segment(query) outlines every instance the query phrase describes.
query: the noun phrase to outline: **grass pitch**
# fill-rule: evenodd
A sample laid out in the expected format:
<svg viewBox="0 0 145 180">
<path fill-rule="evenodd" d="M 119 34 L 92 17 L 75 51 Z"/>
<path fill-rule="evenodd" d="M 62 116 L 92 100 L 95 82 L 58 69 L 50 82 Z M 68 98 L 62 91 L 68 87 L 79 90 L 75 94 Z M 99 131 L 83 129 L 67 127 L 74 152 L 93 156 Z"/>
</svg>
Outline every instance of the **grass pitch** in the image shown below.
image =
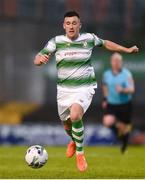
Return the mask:
<svg viewBox="0 0 145 180">
<path fill-rule="evenodd" d="M 75 163 L 75 157 L 68 159 L 65 157 L 65 153 L 66 147 L 47 147 L 48 155 L 49 153 L 49 158 L 47 164 L 43 167 L 39 169 L 33 169 L 27 166 L 24 159 L 25 153 L 28 147 L 24 146 L 20 147 L 20 146 L 12 146 L 8 147 L 0 147 L 0 178 L 13 178 L 17 179 L 26 178 L 38 179 L 47 178 L 45 179 L 54 178 L 68 178 L 66 179 L 73 178 L 80 178 L 82 179 L 87 178 L 91 179 L 92 178 L 145 178 L 145 147 L 129 147 L 127 154 L 122 155 L 119 150 L 119 147 L 116 146 L 112 147 L 101 146 L 87 147 L 85 148 L 86 156 L 88 163 L 88 170 L 82 173 L 77 170 Z"/>
</svg>

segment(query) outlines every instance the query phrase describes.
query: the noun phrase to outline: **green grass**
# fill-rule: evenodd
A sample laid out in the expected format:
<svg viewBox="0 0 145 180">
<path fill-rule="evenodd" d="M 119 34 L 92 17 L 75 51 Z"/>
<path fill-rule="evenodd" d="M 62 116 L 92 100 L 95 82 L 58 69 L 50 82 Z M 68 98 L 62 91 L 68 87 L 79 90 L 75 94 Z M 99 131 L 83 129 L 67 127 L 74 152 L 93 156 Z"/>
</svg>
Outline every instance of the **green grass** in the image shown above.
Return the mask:
<svg viewBox="0 0 145 180">
<path fill-rule="evenodd" d="M 75 157 L 71 159 L 67 159 L 65 156 L 65 147 L 48 147 L 46 148 L 49 154 L 49 158 L 46 165 L 40 169 L 33 169 L 27 166 L 24 159 L 25 152 L 27 148 L 26 146 L 22 147 L 16 146 L 8 147 L 0 147 L 0 178 L 36 178 L 34 179 L 41 178 L 83 178 L 90 178 L 88 179 L 95 178 L 145 178 L 145 147 L 129 147 L 128 151 L 125 155 L 120 154 L 119 147 L 108 147 L 104 146 L 86 147 L 85 150 L 88 163 L 89 166 L 87 171 L 83 173 L 79 172 L 76 168 L 75 163 Z"/>
</svg>

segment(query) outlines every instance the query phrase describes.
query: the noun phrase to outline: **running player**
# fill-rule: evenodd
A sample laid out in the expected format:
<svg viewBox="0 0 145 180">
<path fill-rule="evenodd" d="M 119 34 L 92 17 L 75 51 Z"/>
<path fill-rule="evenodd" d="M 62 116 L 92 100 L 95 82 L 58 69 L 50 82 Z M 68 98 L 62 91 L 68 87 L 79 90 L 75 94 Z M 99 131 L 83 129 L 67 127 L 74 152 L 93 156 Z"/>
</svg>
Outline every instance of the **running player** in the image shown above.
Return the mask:
<svg viewBox="0 0 145 180">
<path fill-rule="evenodd" d="M 92 33 L 79 33 L 82 25 L 80 19 L 79 14 L 73 11 L 65 13 L 64 18 L 63 27 L 65 31 L 65 35 L 60 35 L 53 38 L 49 40 L 45 47 L 35 56 L 34 64 L 39 66 L 40 65 L 45 64 L 50 60 L 51 54 L 55 53 L 57 70 L 58 70 L 57 91 L 57 97 L 58 111 L 60 118 L 64 125 L 64 128 L 69 136 L 71 137 L 71 141 L 68 145 L 66 153 L 67 157 L 72 157 L 76 153 L 77 168 L 81 171 L 85 171 L 87 168 L 87 163 L 85 158 L 83 146 L 84 132 L 84 127 L 82 118 L 84 114 L 90 105 L 93 96 L 95 92 L 94 90 L 97 86 L 94 70 L 91 64 L 90 60 L 93 48 L 102 46 L 109 50 L 130 53 L 134 53 L 138 52 L 138 48 L 135 46 L 128 48 L 119 45 L 110 41 L 101 39 Z"/>
<path fill-rule="evenodd" d="M 135 90 L 134 85 L 134 81 L 131 72 L 127 69 L 123 67 L 123 62 L 121 54 L 117 53 L 114 53 L 111 57 L 111 69 L 108 70 L 104 72 L 103 79 L 103 94 L 104 96 L 102 105 L 104 110 L 104 113 L 103 122 L 105 126 L 110 127 L 114 130 L 116 134 L 121 141 L 121 152 L 124 153 L 127 147 L 128 142 L 129 134 L 131 130 L 131 123 L 132 103 L 132 94 L 133 94 Z"/>
</svg>

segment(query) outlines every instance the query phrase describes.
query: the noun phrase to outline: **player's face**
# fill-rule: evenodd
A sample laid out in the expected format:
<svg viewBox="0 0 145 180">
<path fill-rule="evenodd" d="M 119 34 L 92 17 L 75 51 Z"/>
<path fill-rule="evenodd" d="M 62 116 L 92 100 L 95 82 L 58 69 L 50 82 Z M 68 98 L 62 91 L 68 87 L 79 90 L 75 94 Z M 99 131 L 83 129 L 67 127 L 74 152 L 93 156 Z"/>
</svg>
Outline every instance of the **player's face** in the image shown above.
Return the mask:
<svg viewBox="0 0 145 180">
<path fill-rule="evenodd" d="M 122 68 L 122 58 L 119 56 L 112 56 L 111 59 L 111 66 L 113 70 L 118 71 Z"/>
<path fill-rule="evenodd" d="M 79 34 L 81 26 L 80 19 L 76 16 L 72 16 L 74 17 L 66 17 L 64 20 L 63 27 L 65 31 L 68 38 L 72 39 L 72 40 L 77 38 Z"/>
</svg>

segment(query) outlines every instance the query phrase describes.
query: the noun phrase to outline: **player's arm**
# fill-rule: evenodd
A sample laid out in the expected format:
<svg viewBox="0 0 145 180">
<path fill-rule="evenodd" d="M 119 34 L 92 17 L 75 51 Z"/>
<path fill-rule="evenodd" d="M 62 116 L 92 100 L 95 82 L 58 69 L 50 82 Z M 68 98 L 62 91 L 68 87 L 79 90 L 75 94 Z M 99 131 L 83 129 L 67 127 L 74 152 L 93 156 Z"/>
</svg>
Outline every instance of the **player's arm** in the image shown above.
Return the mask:
<svg viewBox="0 0 145 180">
<path fill-rule="evenodd" d="M 43 54 L 39 53 L 35 56 L 34 60 L 34 64 L 38 66 L 40 66 L 44 64 L 47 64 L 49 61 L 51 56 L 50 52 L 49 54 Z"/>
<path fill-rule="evenodd" d="M 40 65 L 48 63 L 53 52 L 54 53 L 56 51 L 56 47 L 55 38 L 52 38 L 52 39 L 48 41 L 48 42 L 42 50 L 35 56 L 34 60 L 34 64 L 38 66 L 40 66 Z"/>
<path fill-rule="evenodd" d="M 103 97 L 106 98 L 107 98 L 108 94 L 108 90 L 107 85 L 103 84 L 102 87 Z"/>
<path fill-rule="evenodd" d="M 111 51 L 121 52 L 128 53 L 136 53 L 140 50 L 139 49 L 137 46 L 133 46 L 129 48 L 127 48 L 118 44 L 108 40 L 104 40 L 103 46 L 107 49 Z"/>
</svg>

